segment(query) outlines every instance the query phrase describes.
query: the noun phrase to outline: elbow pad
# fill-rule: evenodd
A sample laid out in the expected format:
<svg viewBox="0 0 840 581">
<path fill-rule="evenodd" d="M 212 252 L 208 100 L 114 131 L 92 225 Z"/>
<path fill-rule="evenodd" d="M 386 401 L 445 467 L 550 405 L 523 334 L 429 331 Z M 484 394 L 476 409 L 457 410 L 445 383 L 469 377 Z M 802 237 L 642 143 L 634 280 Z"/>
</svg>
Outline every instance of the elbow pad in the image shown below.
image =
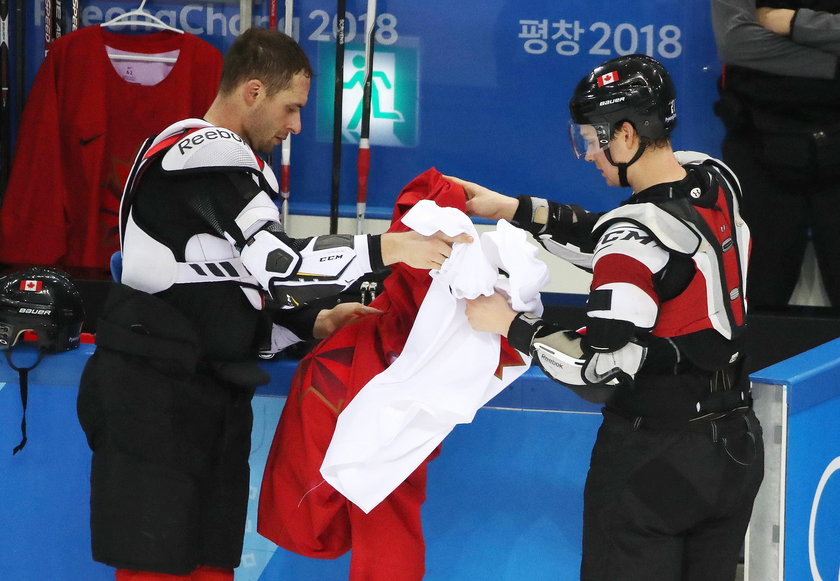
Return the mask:
<svg viewBox="0 0 840 581">
<path fill-rule="evenodd" d="M 363 275 L 371 271 L 367 237 L 363 235 L 353 236 L 332 235 L 315 237 L 308 240 L 303 248 L 298 251 L 286 241 L 292 242 L 284 234 L 263 229 L 254 234 L 246 243 L 241 252 L 242 263 L 277 303 L 296 306 L 322 296 L 335 294 L 348 287 Z"/>
<path fill-rule="evenodd" d="M 241 251 L 241 259 L 244 266 L 257 280 L 261 287 L 271 292 L 273 286 L 280 281 L 286 280 L 296 273 L 302 261 L 300 254 L 278 237 L 266 230 L 260 230 L 249 239 Z"/>
</svg>

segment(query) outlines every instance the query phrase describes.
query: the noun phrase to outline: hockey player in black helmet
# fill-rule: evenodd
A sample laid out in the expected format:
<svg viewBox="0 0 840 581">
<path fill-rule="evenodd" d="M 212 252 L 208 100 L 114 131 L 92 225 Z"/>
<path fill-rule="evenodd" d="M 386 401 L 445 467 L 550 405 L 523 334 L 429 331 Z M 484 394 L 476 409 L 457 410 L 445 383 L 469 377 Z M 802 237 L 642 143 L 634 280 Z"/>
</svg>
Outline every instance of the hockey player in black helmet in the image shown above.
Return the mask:
<svg viewBox="0 0 840 581">
<path fill-rule="evenodd" d="M 763 476 L 763 447 L 760 427 L 752 409 L 742 345 L 746 311 L 744 289 L 750 245 L 749 230 L 740 215 L 740 191 L 737 178 L 723 163 L 698 152 L 672 151 L 671 133 L 676 123 L 676 90 L 663 64 L 645 55 L 628 55 L 607 61 L 582 77 L 569 103 L 573 154 L 595 164 L 609 185 L 632 188 L 632 195 L 614 210 L 599 214 L 534 196 L 509 197 L 463 179 L 469 214 L 494 219 L 506 219 L 527 230 L 550 252 L 592 273 L 585 334 L 565 329 L 559 322 L 512 310 L 501 293 L 467 302 L 467 316 L 475 329 L 506 335 L 512 346 L 529 353 L 548 376 L 588 400 L 602 403 L 603 422 L 593 449 L 584 495 L 581 579 L 588 581 L 733 581 L 753 502 Z"/>
<path fill-rule="evenodd" d="M 22 439 L 19 445 L 14 448 L 13 453 L 20 451 L 26 445 L 26 412 L 28 396 L 28 373 L 39 364 L 44 354 L 57 353 L 72 350 L 79 346 L 82 326 L 84 321 L 84 308 L 81 296 L 74 282 L 68 274 L 58 269 L 49 267 L 33 267 L 0 277 L 0 346 L 10 367 L 18 372 L 23 415 L 21 425 Z M 12 357 L 13 348 L 21 341 L 26 331 L 34 334 L 34 346 L 38 348 L 36 361 L 28 365 L 15 364 Z"/>
</svg>

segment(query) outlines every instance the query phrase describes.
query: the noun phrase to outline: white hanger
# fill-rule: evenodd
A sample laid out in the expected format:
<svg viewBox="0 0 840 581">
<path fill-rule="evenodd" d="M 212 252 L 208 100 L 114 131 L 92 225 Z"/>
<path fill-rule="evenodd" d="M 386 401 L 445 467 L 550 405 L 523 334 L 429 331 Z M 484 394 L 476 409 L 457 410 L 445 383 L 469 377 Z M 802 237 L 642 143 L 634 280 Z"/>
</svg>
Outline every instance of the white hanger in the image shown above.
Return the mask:
<svg viewBox="0 0 840 581">
<path fill-rule="evenodd" d="M 142 0 L 140 6 L 136 9 L 126 12 L 100 24 L 101 27 L 120 26 L 129 26 L 134 25 L 165 30 L 183 34 L 183 30 L 170 26 L 143 8 L 147 0 Z M 109 57 L 114 60 L 129 60 L 163 62 L 174 63 L 178 58 L 152 55 L 130 54 L 109 54 Z"/>
<path fill-rule="evenodd" d="M 146 0 L 142 0 L 141 4 L 137 9 L 129 11 L 119 15 L 108 21 L 100 24 L 101 27 L 135 25 L 172 31 L 183 34 L 183 30 L 170 26 L 144 9 Z M 127 20 L 136 17 L 143 18 L 140 20 Z"/>
<path fill-rule="evenodd" d="M 172 57 L 160 56 L 151 54 L 147 55 L 143 54 L 116 54 L 108 53 L 109 58 L 113 60 L 125 60 L 149 62 L 155 62 L 174 63 L 177 61 L 177 57 Z"/>
</svg>

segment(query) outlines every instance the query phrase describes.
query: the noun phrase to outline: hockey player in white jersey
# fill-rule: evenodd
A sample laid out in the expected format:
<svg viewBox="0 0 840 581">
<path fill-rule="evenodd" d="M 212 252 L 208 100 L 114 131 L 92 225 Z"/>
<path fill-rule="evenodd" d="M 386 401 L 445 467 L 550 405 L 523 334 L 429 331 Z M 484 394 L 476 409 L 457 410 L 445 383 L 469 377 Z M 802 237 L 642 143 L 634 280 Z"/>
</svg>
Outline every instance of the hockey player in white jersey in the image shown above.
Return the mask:
<svg viewBox="0 0 840 581">
<path fill-rule="evenodd" d="M 610 186 L 631 187 L 633 195 L 615 210 L 597 215 L 579 207 L 527 196 L 512 198 L 463 180 L 471 214 L 497 219 L 504 218 L 530 231 L 547 250 L 593 273 L 584 334 L 530 314 L 514 312 L 500 294 L 471 301 L 466 313 L 475 329 L 504 334 L 514 347 L 531 353 L 546 374 L 591 401 L 602 402 L 604 419 L 594 447 L 584 495 L 584 522 L 581 579 L 588 581 L 732 581 L 752 507 L 763 473 L 763 450 L 760 427 L 752 409 L 744 360 L 745 284 L 749 250 L 749 231 L 740 214 L 740 190 L 736 177 L 722 163 L 703 154 L 672 151 L 670 136 L 676 121 L 676 92 L 668 71 L 657 61 L 645 55 L 628 55 L 601 64 L 579 82 L 570 101 L 570 134 L 576 155 L 596 165 Z"/>
</svg>

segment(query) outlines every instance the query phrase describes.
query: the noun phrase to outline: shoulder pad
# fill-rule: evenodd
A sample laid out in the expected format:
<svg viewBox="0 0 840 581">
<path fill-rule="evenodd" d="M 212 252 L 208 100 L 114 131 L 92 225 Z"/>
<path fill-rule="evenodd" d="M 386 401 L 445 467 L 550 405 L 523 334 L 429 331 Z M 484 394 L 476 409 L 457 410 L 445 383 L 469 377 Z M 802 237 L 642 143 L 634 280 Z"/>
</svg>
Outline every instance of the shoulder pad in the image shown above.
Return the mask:
<svg viewBox="0 0 840 581">
<path fill-rule="evenodd" d="M 276 177 L 271 169 L 244 141 L 239 135 L 225 128 L 213 126 L 205 126 L 187 133 L 170 145 L 163 158 L 161 167 L 166 172 L 176 172 L 198 170 L 213 170 L 218 171 L 243 170 L 256 175 L 263 187 L 267 187 L 272 195 L 280 191 Z"/>
<path fill-rule="evenodd" d="M 741 189 L 739 181 L 734 172 L 725 163 L 718 159 L 703 153 L 691 151 L 677 151 L 673 153 L 681 165 L 701 165 L 709 168 L 713 168 L 727 183 L 729 187 L 736 195 L 740 200 L 741 194 Z"/>
<path fill-rule="evenodd" d="M 176 171 L 206 168 L 219 168 L 238 167 L 261 172 L 263 163 L 254 153 L 241 137 L 229 130 L 212 126 L 199 129 L 185 135 L 172 144 L 164 156 L 162 166 L 165 171 Z"/>
<path fill-rule="evenodd" d="M 680 165 L 686 165 L 701 164 L 707 160 L 712 158 L 708 155 L 700 152 L 690 151 L 675 151 L 674 154 Z"/>
<path fill-rule="evenodd" d="M 701 237 L 686 221 L 682 220 L 665 210 L 652 203 L 631 203 L 615 209 L 603 215 L 597 222 L 593 230 L 598 237 L 610 225 L 616 222 L 623 221 L 632 223 L 642 228 L 654 236 L 659 243 L 668 250 L 687 255 L 693 255 L 699 247 L 701 242 Z"/>
</svg>

